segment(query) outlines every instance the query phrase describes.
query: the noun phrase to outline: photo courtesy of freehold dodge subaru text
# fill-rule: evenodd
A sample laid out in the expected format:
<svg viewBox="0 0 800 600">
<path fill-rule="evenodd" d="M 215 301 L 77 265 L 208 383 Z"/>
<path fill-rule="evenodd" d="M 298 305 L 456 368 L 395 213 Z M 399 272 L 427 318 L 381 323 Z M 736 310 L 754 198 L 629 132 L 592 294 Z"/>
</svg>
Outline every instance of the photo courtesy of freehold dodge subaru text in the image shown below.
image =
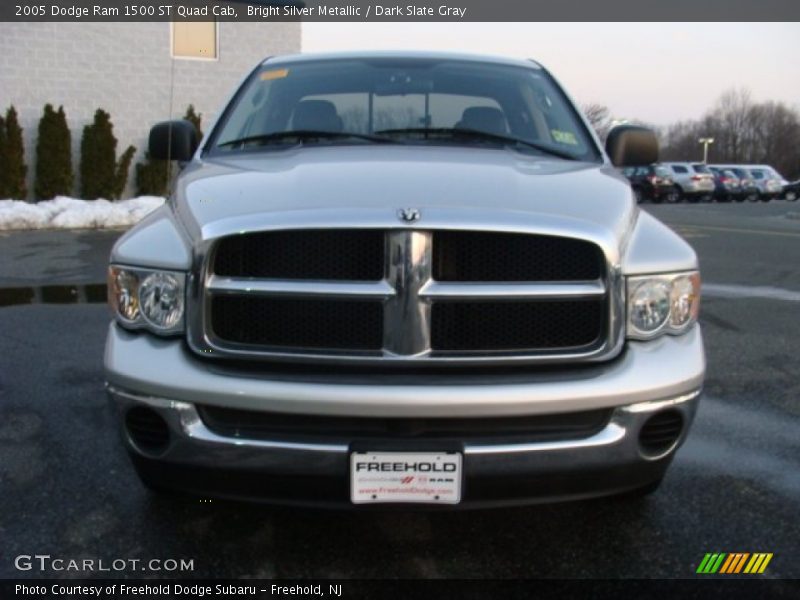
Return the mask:
<svg viewBox="0 0 800 600">
<path fill-rule="evenodd" d="M 696 5 L 677 23 L 673 8 L 610 0 L 599 3 L 425 2 L 397 6 L 357 1 L 184 0 L 178 3 L 23 2 L 0 6 L 0 509 L 0 598 L 398 597 L 617 597 L 634 592 L 675 597 L 797 598 L 799 469 L 800 225 L 795 191 L 800 172 L 800 8 L 780 0 L 735 0 L 724 8 Z"/>
</svg>

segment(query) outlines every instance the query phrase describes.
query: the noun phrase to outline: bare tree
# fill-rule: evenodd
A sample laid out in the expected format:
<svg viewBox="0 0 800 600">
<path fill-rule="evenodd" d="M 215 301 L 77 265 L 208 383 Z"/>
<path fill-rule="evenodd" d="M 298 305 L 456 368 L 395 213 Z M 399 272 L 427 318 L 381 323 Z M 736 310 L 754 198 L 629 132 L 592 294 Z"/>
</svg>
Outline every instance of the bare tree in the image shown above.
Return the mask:
<svg viewBox="0 0 800 600">
<path fill-rule="evenodd" d="M 744 154 L 747 143 L 753 140 L 747 140 L 748 126 L 752 118 L 753 105 L 751 97 L 751 93 L 748 89 L 742 88 L 740 89 L 731 89 L 723 93 L 711 112 L 718 117 L 722 125 L 726 147 L 724 151 L 730 161 L 738 162 L 744 159 Z"/>
<path fill-rule="evenodd" d="M 610 111 L 607 106 L 597 103 L 583 104 L 583 110 L 587 119 L 596 132 L 601 141 L 605 139 L 611 127 L 611 116 Z"/>
<path fill-rule="evenodd" d="M 697 139 L 703 137 L 713 137 L 715 141 L 709 148 L 709 162 L 770 164 L 789 179 L 800 176 L 800 110 L 778 102 L 755 103 L 747 89 L 732 89 L 723 93 L 711 109 L 700 120 L 677 122 L 668 127 L 662 136 L 662 159 L 696 161 L 702 160 L 702 148 Z"/>
</svg>

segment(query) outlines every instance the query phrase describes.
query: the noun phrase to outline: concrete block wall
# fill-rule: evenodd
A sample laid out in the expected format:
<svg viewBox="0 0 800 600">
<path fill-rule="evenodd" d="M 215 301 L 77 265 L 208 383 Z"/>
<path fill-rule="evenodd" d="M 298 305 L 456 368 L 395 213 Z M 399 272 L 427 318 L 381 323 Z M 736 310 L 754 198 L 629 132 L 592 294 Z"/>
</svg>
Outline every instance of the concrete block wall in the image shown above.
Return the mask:
<svg viewBox="0 0 800 600">
<path fill-rule="evenodd" d="M 172 117 L 180 118 L 190 103 L 201 113 L 205 132 L 238 83 L 261 60 L 267 56 L 300 52 L 301 38 L 300 23 L 219 23 L 218 60 L 173 60 L 170 50 L 171 36 L 170 23 L 88 23 L 0 23 L 0 111 L 4 112 L 12 104 L 17 108 L 24 133 L 29 190 L 33 190 L 36 132 L 45 104 L 63 105 L 72 135 L 73 164 L 78 178 L 79 150 L 83 127 L 91 121 L 97 107 L 110 113 L 118 143 L 118 156 L 130 145 L 136 146 L 137 153 L 130 171 L 126 196 L 134 192 L 135 164 L 143 159 L 148 132 L 152 124 L 170 117 L 170 82 L 174 76 Z"/>
</svg>

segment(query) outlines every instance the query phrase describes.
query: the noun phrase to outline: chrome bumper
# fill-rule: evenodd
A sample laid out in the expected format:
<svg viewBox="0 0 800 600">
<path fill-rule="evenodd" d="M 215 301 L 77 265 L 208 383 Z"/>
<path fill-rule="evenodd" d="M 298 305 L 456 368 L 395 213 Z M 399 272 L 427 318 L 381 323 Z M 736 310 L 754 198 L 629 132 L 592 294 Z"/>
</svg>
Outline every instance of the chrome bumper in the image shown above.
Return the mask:
<svg viewBox="0 0 800 600">
<path fill-rule="evenodd" d="M 643 486 L 662 477 L 677 448 L 683 443 L 696 412 L 700 389 L 677 397 L 617 407 L 605 428 L 590 437 L 525 443 L 468 443 L 463 446 L 466 492 L 463 504 L 469 506 L 512 504 L 572 499 L 613 494 Z M 292 487 L 280 478 L 311 478 L 347 480 L 350 445 L 345 441 L 327 444 L 262 440 L 220 436 L 206 427 L 192 403 L 137 395 L 109 386 L 107 392 L 122 414 L 134 406 L 145 406 L 155 411 L 167 422 L 171 434 L 169 447 L 155 455 L 139 448 L 123 429 L 126 444 L 136 462 L 146 462 L 163 469 L 167 486 L 196 494 L 284 502 L 263 493 L 242 492 L 228 484 L 236 475 L 256 481 L 276 481 L 275 486 Z M 642 454 L 638 441 L 639 430 L 650 416 L 667 408 L 679 411 L 685 420 L 682 434 L 670 448 L 655 457 Z M 486 499 L 469 494 L 476 487 L 469 482 L 536 482 L 535 490 Z M 342 493 L 292 499 L 291 503 L 346 505 L 347 499 L 342 485 Z M 223 486 L 207 485 L 205 473 L 224 473 Z M 176 468 L 189 468 L 191 473 L 188 483 L 178 481 L 173 473 Z"/>
<path fill-rule="evenodd" d="M 109 330 L 105 354 L 105 375 L 109 385 L 143 396 L 238 409 L 300 414 L 389 417 L 466 417 L 550 414 L 616 407 L 683 396 L 700 388 L 704 379 L 705 361 L 701 332 L 698 325 L 682 336 L 666 336 L 649 342 L 628 342 L 624 353 L 611 361 L 567 371 L 539 371 L 510 375 L 474 375 L 461 370 L 445 375 L 419 375 L 401 379 L 377 376 L 331 376 L 324 380 L 300 374 L 284 375 L 255 374 L 237 371 L 235 361 L 228 371 L 218 363 L 198 359 L 180 339 L 162 339 L 151 335 L 131 333 L 112 323 Z"/>
<path fill-rule="evenodd" d="M 679 397 L 618 407 L 605 427 L 590 437 L 566 440 L 505 444 L 465 444 L 464 454 L 481 464 L 481 457 L 530 455 L 538 461 L 547 460 L 544 455 L 587 451 L 587 457 L 598 451 L 615 453 L 617 458 L 640 458 L 644 460 L 657 460 L 672 452 L 680 445 L 694 417 L 700 389 Z M 276 466 L 275 455 L 265 460 L 252 460 L 254 454 L 268 456 L 272 453 L 284 453 L 293 470 L 298 466 L 295 459 L 302 459 L 308 467 L 320 457 L 325 465 L 333 455 L 345 459 L 350 450 L 347 441 L 328 444 L 263 440 L 221 436 L 212 431 L 203 423 L 194 404 L 184 402 L 138 395 L 108 385 L 107 390 L 110 398 L 122 414 L 134 406 L 146 406 L 159 414 L 169 426 L 171 437 L 170 447 L 156 456 L 160 459 L 185 464 L 220 466 L 219 458 L 239 467 Z M 638 452 L 636 438 L 641 425 L 650 415 L 667 408 L 677 409 L 683 415 L 685 424 L 683 434 L 671 448 L 656 456 L 645 456 Z M 150 456 L 148 451 L 141 451 L 126 433 L 125 441 L 133 451 Z"/>
<path fill-rule="evenodd" d="M 220 436 L 202 422 L 196 404 L 251 410 L 314 415 L 380 417 L 468 417 L 552 414 L 597 409 L 613 409 L 605 428 L 585 438 L 503 443 L 501 431 L 493 443 L 464 440 L 465 507 L 572 499 L 617 493 L 646 485 L 662 477 L 676 450 L 684 441 L 696 410 L 706 367 L 699 326 L 684 335 L 645 342 L 629 342 L 623 355 L 607 363 L 574 370 L 508 375 L 460 375 L 422 375 L 413 378 L 329 376 L 327 381 L 295 374 L 269 375 L 222 369 L 217 362 L 199 360 L 180 341 L 129 333 L 112 324 L 106 348 L 105 363 L 109 396 L 123 415 L 134 406 L 145 406 L 162 416 L 170 431 L 170 443 L 155 455 L 138 447 L 125 431 L 124 437 L 137 467 L 164 479 L 163 485 L 197 494 L 293 503 L 346 505 L 350 439 L 311 443 L 299 436 L 291 441 Z M 640 449 L 639 431 L 650 416 L 669 407 L 681 413 L 684 425 L 679 439 L 661 454 L 647 457 Z M 287 492 L 302 488 L 302 482 L 311 499 L 285 499 Z M 328 481 L 331 501 L 317 484 Z M 256 491 L 249 490 L 252 482 L 261 485 Z"/>
</svg>

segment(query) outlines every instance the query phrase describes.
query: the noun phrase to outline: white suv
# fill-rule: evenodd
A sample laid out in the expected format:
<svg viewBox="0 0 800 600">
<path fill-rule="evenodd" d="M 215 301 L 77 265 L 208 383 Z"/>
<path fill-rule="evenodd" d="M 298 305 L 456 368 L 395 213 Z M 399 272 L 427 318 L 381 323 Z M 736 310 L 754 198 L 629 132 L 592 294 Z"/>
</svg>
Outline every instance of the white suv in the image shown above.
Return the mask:
<svg viewBox="0 0 800 600">
<path fill-rule="evenodd" d="M 679 201 L 685 199 L 690 202 L 697 202 L 703 200 L 710 200 L 713 194 L 715 186 L 713 175 L 705 164 L 701 163 L 679 162 L 666 162 L 661 164 L 671 172 L 674 183 L 680 195 Z"/>
</svg>

